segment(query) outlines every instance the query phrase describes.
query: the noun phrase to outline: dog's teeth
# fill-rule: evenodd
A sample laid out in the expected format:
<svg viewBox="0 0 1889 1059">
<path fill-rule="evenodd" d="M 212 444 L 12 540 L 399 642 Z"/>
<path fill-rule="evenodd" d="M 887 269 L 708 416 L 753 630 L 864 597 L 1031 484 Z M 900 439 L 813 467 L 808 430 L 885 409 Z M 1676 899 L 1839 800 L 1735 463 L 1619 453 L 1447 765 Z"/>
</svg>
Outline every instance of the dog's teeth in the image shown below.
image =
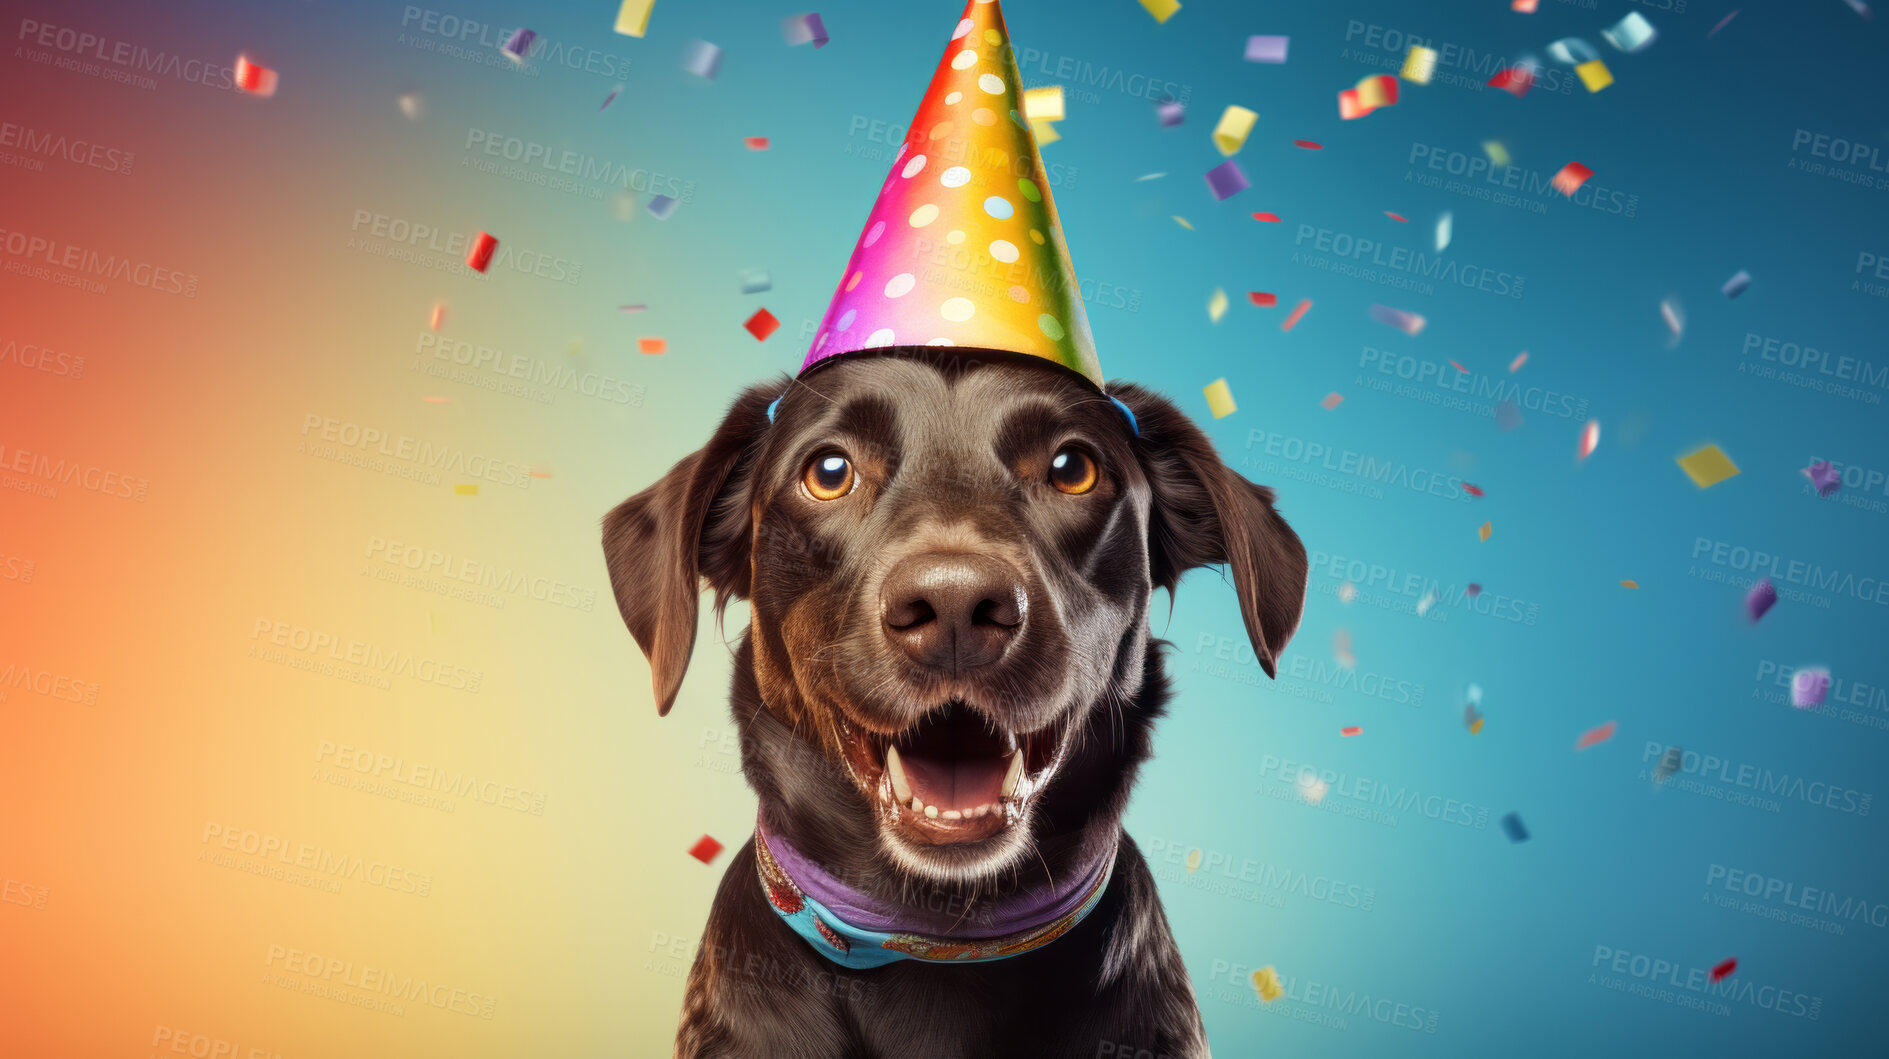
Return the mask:
<svg viewBox="0 0 1889 1059">
<path fill-rule="evenodd" d="M 1010 763 L 1002 784 L 1001 793 L 1003 797 L 1011 797 L 1015 792 L 1023 771 L 1023 753 L 1019 751 L 1012 751 Z"/>
<path fill-rule="evenodd" d="M 929 805 L 924 808 L 924 812 L 928 819 L 937 819 L 940 815 L 940 811 L 936 805 Z"/>
<path fill-rule="evenodd" d="M 891 781 L 894 797 L 901 802 L 913 799 L 913 794 L 906 775 L 901 758 L 895 746 L 889 746 L 885 756 L 885 762 Z"/>
<path fill-rule="evenodd" d="M 915 796 L 910 799 L 910 808 L 915 812 L 921 812 L 925 809 L 922 801 Z"/>
<path fill-rule="evenodd" d="M 988 814 L 991 808 L 989 803 L 984 803 L 969 811 L 966 815 L 970 818 L 981 818 Z"/>
<path fill-rule="evenodd" d="M 959 810 L 953 809 L 946 810 L 941 814 L 943 819 L 950 820 L 959 820 L 963 817 L 963 813 Z"/>
</svg>

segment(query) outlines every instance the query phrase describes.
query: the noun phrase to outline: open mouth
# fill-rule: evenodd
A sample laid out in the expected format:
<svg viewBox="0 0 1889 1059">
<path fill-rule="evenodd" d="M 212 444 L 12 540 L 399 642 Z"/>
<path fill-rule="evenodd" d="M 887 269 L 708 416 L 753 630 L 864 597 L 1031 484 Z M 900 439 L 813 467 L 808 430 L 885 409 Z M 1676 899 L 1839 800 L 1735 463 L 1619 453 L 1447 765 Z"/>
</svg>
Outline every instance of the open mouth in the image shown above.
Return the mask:
<svg viewBox="0 0 1889 1059">
<path fill-rule="evenodd" d="M 850 747 L 853 766 L 870 792 L 876 795 L 883 813 L 905 834 L 932 845 L 970 842 L 991 836 L 1021 819 L 1030 798 L 1044 786 L 1061 758 L 1064 730 L 1062 721 L 1037 732 L 1020 734 L 1004 728 L 973 707 L 956 698 L 930 711 L 914 725 L 897 734 L 853 733 Z"/>
</svg>

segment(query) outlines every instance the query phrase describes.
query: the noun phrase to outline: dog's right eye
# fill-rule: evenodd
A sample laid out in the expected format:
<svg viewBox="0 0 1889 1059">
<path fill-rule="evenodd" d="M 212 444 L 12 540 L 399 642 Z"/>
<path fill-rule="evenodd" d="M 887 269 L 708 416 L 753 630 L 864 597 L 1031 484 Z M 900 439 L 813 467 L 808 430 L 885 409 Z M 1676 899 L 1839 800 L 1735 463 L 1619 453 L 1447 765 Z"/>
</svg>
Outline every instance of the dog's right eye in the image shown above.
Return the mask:
<svg viewBox="0 0 1889 1059">
<path fill-rule="evenodd" d="M 829 453 L 813 460 L 804 472 L 802 482 L 809 494 L 818 500 L 827 501 L 838 499 L 849 494 L 857 485 L 857 477 L 851 461 L 844 456 L 836 453 Z"/>
</svg>

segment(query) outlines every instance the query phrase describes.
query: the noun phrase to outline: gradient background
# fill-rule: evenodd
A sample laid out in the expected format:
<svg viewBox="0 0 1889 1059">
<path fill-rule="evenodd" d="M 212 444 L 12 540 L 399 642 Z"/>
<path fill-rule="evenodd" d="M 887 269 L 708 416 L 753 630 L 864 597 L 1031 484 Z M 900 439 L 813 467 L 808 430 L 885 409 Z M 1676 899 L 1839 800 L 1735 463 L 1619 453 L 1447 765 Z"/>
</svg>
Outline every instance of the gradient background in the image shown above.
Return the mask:
<svg viewBox="0 0 1889 1059">
<path fill-rule="evenodd" d="M 753 816 L 724 700 L 729 658 L 708 620 L 675 712 L 656 718 L 645 663 L 614 613 L 596 538 L 600 515 L 705 440 L 738 387 L 796 368 L 956 18 L 956 3 L 828 3 L 826 48 L 784 46 L 778 5 L 660 2 L 645 40 L 614 35 L 612 4 L 523 5 L 26 3 L 7 4 L 0 121 L 110 149 L 110 166 L 0 148 L 0 954 L 0 1050 L 21 1055 L 317 1055 L 667 1055 L 689 957 L 722 870 L 684 853 L 703 832 L 738 845 Z M 1069 114 L 1044 154 L 1106 373 L 1172 393 L 1252 477 L 1272 485 L 1316 562 L 1302 627 L 1272 683 L 1250 662 L 1232 590 L 1208 572 L 1190 578 L 1165 625 L 1181 687 L 1127 821 L 1156 868 L 1217 1055 L 1863 1054 L 1889 1034 L 1889 858 L 1875 807 L 1889 735 L 1884 656 L 1888 446 L 1881 375 L 1842 395 L 1782 381 L 1748 335 L 1884 364 L 1885 290 L 1858 255 L 1889 255 L 1884 160 L 1850 163 L 1871 186 L 1816 176 L 1799 130 L 1884 152 L 1882 28 L 1837 2 L 1751 4 L 1712 39 L 1727 3 L 1500 4 L 1188 5 L 1163 26 L 1134 3 L 1013 2 L 1006 11 L 1027 87 L 1063 83 Z M 1448 284 L 1405 290 L 1319 266 L 1318 232 L 1426 252 L 1439 211 L 1455 213 L 1449 260 L 1524 279 L 1518 298 Z M 1427 152 L 1477 159 L 1492 138 L 1540 181 L 1579 159 L 1606 196 L 1522 193 L 1519 207 L 1421 184 Z M 475 170 L 474 130 L 575 152 L 633 173 L 564 190 Z M 1601 47 L 1618 83 L 1590 96 L 1559 67 L 1524 100 L 1480 88 L 1492 65 L 1574 33 Z M 443 665 L 447 683 L 291 666 L 314 655 L 268 644 L 275 622 Z M 429 805 L 357 789 L 331 745 L 478 778 L 485 793 Z M 31 263 L 18 234 L 192 275 L 190 296 L 105 278 L 75 289 Z M 1393 108 L 1341 123 L 1333 94 L 1402 58 L 1409 36 L 1463 50 Z M 434 301 L 449 305 L 441 333 L 580 380 L 519 395 L 419 348 Z M 525 574 L 559 597 L 402 583 L 381 540 Z M 454 465 L 415 479 L 328 458 L 326 419 L 437 447 Z M 1836 586 L 1800 585 L 1755 627 L 1741 613 L 1752 564 L 1720 543 L 1842 572 Z M 119 66 L 37 43 L 37 22 L 192 61 L 129 86 L 100 75 Z M 1215 203 L 1199 175 L 1222 160 L 1207 135 L 1229 102 L 1262 114 L 1238 160 L 1254 187 Z M 459 991 L 377 1009 L 311 992 L 371 968 Z M 1832 892 L 1853 914 L 1792 923 L 1784 898 L 1727 893 L 1729 870 Z M 268 839 L 374 867 L 303 886 L 239 845 Z M 1443 404 L 1454 358 L 1486 386 L 1524 386 L 1522 427 L 1499 432 L 1485 396 Z M 550 279 L 498 263 L 482 278 L 457 263 L 478 229 L 546 258 Z M 1774 673 L 1827 664 L 1848 704 L 1793 711 Z M 1721 444 L 1744 473 L 1702 492 L 1673 463 L 1703 442 Z M 144 481 L 142 500 L 46 479 L 44 458 Z M 1739 784 L 1739 769 L 1833 784 L 1838 808 Z M 1662 35 L 1637 56 L 1607 50 L 1597 29 L 1641 9 Z M 274 99 L 229 91 L 227 66 L 241 50 L 281 73 Z M 1818 457 L 1856 467 L 1838 497 L 1819 501 L 1796 471 Z M 1390 484 L 1327 468 L 1305 445 L 1392 463 Z M 548 48 L 520 72 L 494 50 L 522 19 Z M 726 49 L 717 82 L 677 68 L 691 37 Z M 1241 62 L 1250 33 L 1291 35 L 1286 66 Z M 374 236 L 375 217 L 437 229 L 435 249 Z M 1669 743 L 1703 755 L 1658 790 L 1647 775 Z M 1373 301 L 1426 315 L 1415 339 L 1369 320 Z M 1273 964 L 1292 992 L 1262 1008 L 1245 976 Z M 1200 388 L 1224 375 L 1241 409 L 1211 421 Z M 1682 984 L 1728 956 L 1740 969 L 1712 994 Z M 1162 129 L 1152 111 L 1163 91 L 1188 101 L 1186 124 Z M 1293 788 L 1303 766 L 1332 774 L 1318 809 Z M 758 345 L 739 325 L 765 305 L 784 327 Z M 1690 319 L 1673 347 L 1657 307 L 1672 295 Z M 1460 722 L 1469 684 L 1485 689 L 1480 736 Z M 740 295 L 743 267 L 771 269 L 772 291 Z M 642 211 L 653 191 L 684 200 L 666 222 Z M 1596 454 L 1574 458 L 1587 416 L 1604 425 Z M 1577 754 L 1578 734 L 1613 719 L 1618 735 Z M 1534 837 L 1512 845 L 1496 821 L 1514 810 Z M 1756 280 L 1736 301 L 1717 288 L 1741 267 Z M 1302 297 L 1316 305 L 1290 334 L 1277 321 Z M 1332 661 L 1338 629 L 1351 634 L 1356 669 Z M 1204 308 L 1216 286 L 1235 302 L 1216 326 Z M 1678 966 L 1673 982 L 1614 952 Z M 666 337 L 666 356 L 638 355 L 638 336 Z"/>
</svg>

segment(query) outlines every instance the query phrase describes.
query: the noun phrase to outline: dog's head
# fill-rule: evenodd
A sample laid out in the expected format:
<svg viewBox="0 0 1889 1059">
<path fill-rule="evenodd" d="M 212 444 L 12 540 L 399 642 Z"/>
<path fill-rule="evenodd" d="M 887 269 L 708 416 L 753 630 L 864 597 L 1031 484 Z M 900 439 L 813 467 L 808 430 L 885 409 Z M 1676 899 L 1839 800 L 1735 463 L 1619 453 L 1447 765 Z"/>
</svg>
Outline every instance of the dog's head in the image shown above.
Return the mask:
<svg viewBox="0 0 1889 1059">
<path fill-rule="evenodd" d="M 708 445 L 606 516 L 603 541 L 621 615 L 650 660 L 658 710 L 671 707 L 693 648 L 700 583 L 750 604 L 753 681 L 777 731 L 826 767 L 799 781 L 860 827 L 874 827 L 885 855 L 908 872 L 944 881 L 986 877 L 1015 864 L 1030 847 L 1034 812 L 1057 792 L 1118 807 L 1129 777 L 1085 775 L 1107 767 L 1130 772 L 1138 758 L 1122 761 L 1122 716 L 1143 683 L 1150 595 L 1197 566 L 1227 563 L 1254 651 L 1268 674 L 1300 619 L 1307 571 L 1304 547 L 1273 508 L 1272 494 L 1225 466 L 1204 434 L 1167 400 L 1133 385 L 1110 388 L 1134 418 L 1072 374 L 1014 357 L 963 354 L 846 357 L 805 381 L 758 386 L 741 395 Z"/>
</svg>

